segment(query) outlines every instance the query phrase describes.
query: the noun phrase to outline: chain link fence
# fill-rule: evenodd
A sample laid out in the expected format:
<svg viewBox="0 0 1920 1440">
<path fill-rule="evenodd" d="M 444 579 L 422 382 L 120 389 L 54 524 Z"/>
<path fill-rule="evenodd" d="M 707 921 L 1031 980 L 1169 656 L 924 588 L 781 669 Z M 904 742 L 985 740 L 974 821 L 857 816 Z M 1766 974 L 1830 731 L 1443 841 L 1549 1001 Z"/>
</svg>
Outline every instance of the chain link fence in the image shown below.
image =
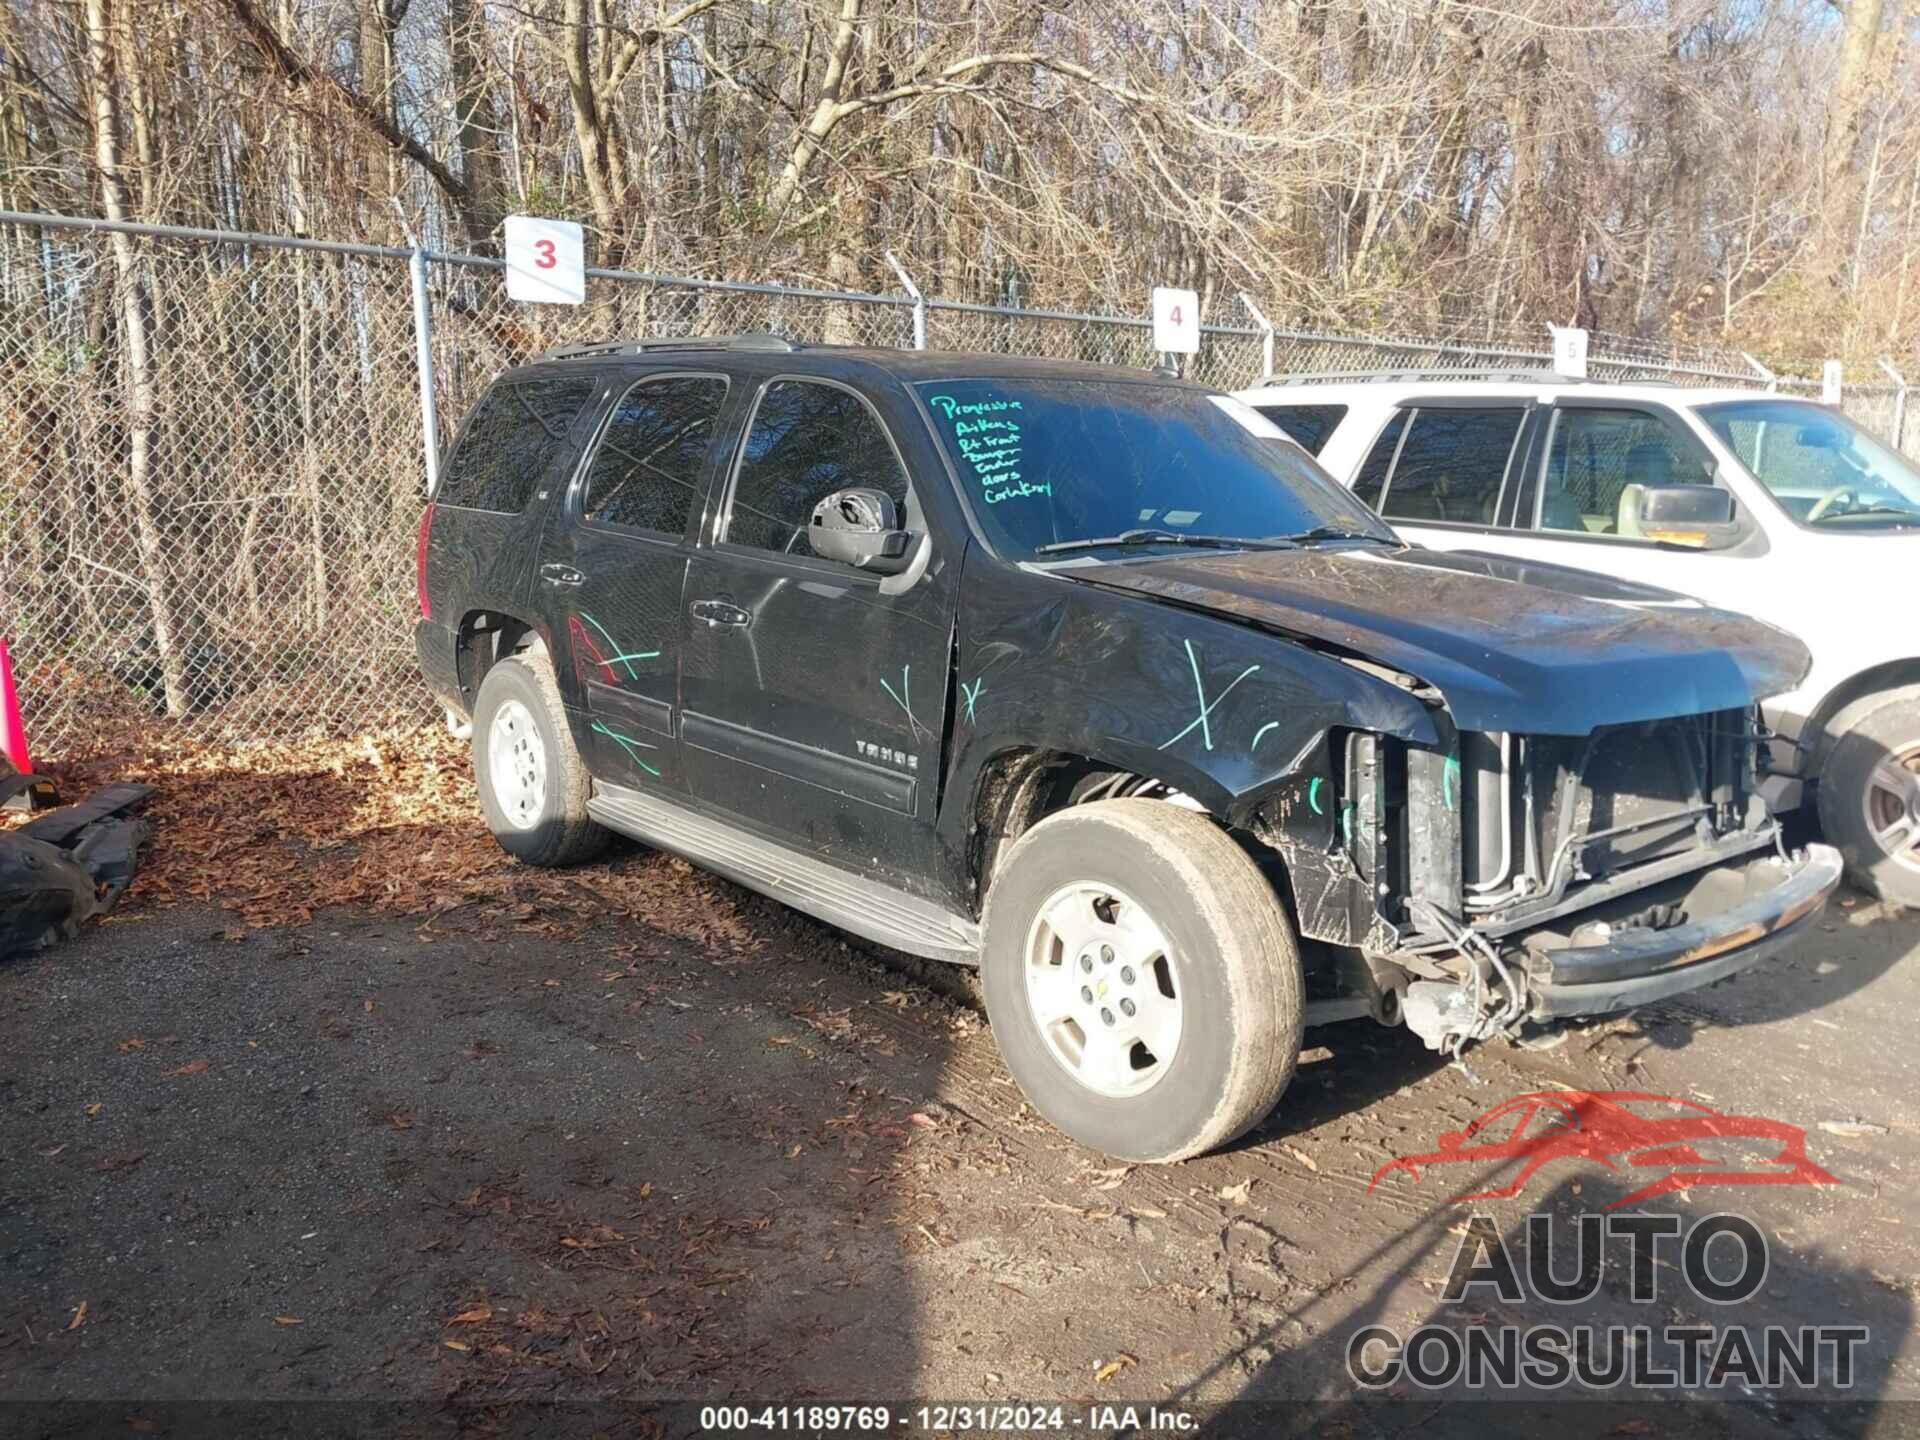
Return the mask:
<svg viewBox="0 0 1920 1440">
<path fill-rule="evenodd" d="M 428 320 L 440 448 L 495 373 L 559 345 L 616 338 L 770 331 L 800 341 L 993 352 L 1141 367 L 1156 363 L 1150 323 L 1138 317 L 999 308 L 907 294 L 867 294 L 593 270 L 582 306 L 531 305 L 507 300 L 500 261 L 429 254 L 416 291 L 407 250 L 0 213 L 0 448 L 8 481 L 0 493 L 0 630 L 9 638 L 29 736 L 39 757 L 80 753 L 131 727 L 167 722 L 224 743 L 378 731 L 434 718 L 413 662 L 414 542 L 422 501 L 424 451 L 417 320 Z M 1475 339 L 1359 336 L 1270 327 L 1245 296 L 1219 304 L 1185 373 L 1221 389 L 1248 386 L 1265 375 L 1393 369 L 1480 371 L 1550 367 L 1552 351 L 1524 332 L 1485 330 Z M 1594 335 L 1589 365 L 1596 378 L 1755 385 L 1759 374 L 1734 358 Z M 1843 405 L 1877 433 L 1904 443 L 1904 392 L 1883 384 L 1846 387 Z"/>
</svg>

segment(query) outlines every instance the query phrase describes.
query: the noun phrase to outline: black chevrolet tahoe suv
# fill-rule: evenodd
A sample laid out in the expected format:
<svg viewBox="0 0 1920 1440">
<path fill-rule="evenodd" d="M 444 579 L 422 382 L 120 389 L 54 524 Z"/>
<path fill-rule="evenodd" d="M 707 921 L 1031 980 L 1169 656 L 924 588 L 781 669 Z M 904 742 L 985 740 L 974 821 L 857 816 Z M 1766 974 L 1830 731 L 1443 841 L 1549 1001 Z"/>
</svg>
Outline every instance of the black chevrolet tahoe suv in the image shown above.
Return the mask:
<svg viewBox="0 0 1920 1440">
<path fill-rule="evenodd" d="M 1125 1159 L 1172 1160 L 1222 1145 L 1263 1118 L 1289 1083 L 1306 1024 L 1362 1016 L 1407 1025 L 1443 1053 L 1529 1023 L 1619 1010 L 1709 984 L 1753 964 L 1807 928 L 1841 874 L 1831 848 L 1789 852 L 1755 791 L 1760 698 L 1791 688 L 1809 663 L 1799 642 L 1758 622 L 1585 572 L 1408 546 L 1267 422 L 1232 398 L 1161 375 L 1077 363 L 793 345 L 770 336 L 585 345 L 502 374 L 468 417 L 419 532 L 417 647 L 430 688 L 471 726 L 485 819 L 506 850 L 535 865 L 586 860 L 616 831 L 672 852 L 860 936 L 919 955 L 976 966 L 1006 1065 L 1037 1109 L 1075 1138 Z"/>
</svg>

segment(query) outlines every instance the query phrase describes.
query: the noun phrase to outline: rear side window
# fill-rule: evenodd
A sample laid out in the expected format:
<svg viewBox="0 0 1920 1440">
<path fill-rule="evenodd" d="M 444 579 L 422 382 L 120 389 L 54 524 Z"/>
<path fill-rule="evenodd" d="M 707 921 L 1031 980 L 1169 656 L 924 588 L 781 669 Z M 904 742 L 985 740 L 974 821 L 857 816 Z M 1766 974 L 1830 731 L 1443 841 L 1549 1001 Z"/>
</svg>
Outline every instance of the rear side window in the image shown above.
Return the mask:
<svg viewBox="0 0 1920 1440">
<path fill-rule="evenodd" d="M 813 555 L 807 532 L 815 504 L 833 492 L 852 487 L 876 488 L 891 496 L 902 515 L 907 500 L 908 478 L 879 419 L 860 397 L 836 386 L 800 380 L 773 381 L 761 395 L 743 450 L 724 538 L 731 543 L 798 556 Z"/>
<path fill-rule="evenodd" d="M 1271 421 L 1311 455 L 1318 456 L 1333 432 L 1348 412 L 1347 405 L 1278 405 L 1256 406 L 1257 411 Z"/>
<path fill-rule="evenodd" d="M 698 498 L 717 423 L 728 390 L 725 378 L 705 376 L 671 376 L 640 381 L 630 388 L 616 406 L 589 467 L 581 499 L 583 517 L 591 522 L 636 528 L 677 536 L 682 535 Z"/>
<path fill-rule="evenodd" d="M 1354 482 L 1353 489 L 1357 498 L 1376 510 L 1411 412 L 1399 410 L 1376 441 Z"/>
<path fill-rule="evenodd" d="M 444 472 L 434 499 L 444 505 L 507 513 L 523 511 L 540 481 L 563 449 L 569 429 L 594 392 L 596 382 L 586 375 L 496 383 L 478 403 Z"/>
<path fill-rule="evenodd" d="M 1480 525 L 1495 525 L 1498 500 L 1525 414 L 1521 407 L 1480 408 L 1433 407 L 1417 409 L 1392 472 L 1382 512 L 1389 519 Z"/>
</svg>

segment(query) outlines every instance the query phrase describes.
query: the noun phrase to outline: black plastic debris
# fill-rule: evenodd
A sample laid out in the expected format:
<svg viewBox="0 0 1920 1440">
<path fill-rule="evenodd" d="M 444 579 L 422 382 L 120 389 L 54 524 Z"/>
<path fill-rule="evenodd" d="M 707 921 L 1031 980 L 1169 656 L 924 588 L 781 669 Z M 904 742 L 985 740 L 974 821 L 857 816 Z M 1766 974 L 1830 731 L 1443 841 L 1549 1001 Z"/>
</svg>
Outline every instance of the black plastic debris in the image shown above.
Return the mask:
<svg viewBox="0 0 1920 1440">
<path fill-rule="evenodd" d="M 50 811 L 12 831 L 0 833 L 0 958 L 7 958 L 76 933 L 80 922 L 109 910 L 122 897 L 136 870 L 151 827 L 131 812 L 152 796 L 152 786 L 116 783 L 98 790 L 81 802 Z M 35 777 L 7 776 L 0 781 L 16 778 L 46 785 Z"/>
<path fill-rule="evenodd" d="M 4 755 L 0 755 L 0 810 L 29 811 L 41 811 L 58 804 L 57 791 L 51 781 L 35 774 L 25 774 L 15 770 Z"/>
</svg>

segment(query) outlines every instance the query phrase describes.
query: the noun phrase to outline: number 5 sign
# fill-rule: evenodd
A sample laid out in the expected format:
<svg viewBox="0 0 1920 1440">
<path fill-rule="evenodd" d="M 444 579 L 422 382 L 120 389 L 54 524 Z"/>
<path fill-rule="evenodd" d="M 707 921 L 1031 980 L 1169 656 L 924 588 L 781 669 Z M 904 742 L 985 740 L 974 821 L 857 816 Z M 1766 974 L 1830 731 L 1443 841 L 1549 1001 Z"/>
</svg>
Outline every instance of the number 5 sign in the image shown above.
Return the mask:
<svg viewBox="0 0 1920 1440">
<path fill-rule="evenodd" d="M 547 303 L 581 304 L 585 298 L 583 228 L 576 223 L 514 214 L 505 219 L 505 257 L 508 295 L 510 299 Z"/>
</svg>

